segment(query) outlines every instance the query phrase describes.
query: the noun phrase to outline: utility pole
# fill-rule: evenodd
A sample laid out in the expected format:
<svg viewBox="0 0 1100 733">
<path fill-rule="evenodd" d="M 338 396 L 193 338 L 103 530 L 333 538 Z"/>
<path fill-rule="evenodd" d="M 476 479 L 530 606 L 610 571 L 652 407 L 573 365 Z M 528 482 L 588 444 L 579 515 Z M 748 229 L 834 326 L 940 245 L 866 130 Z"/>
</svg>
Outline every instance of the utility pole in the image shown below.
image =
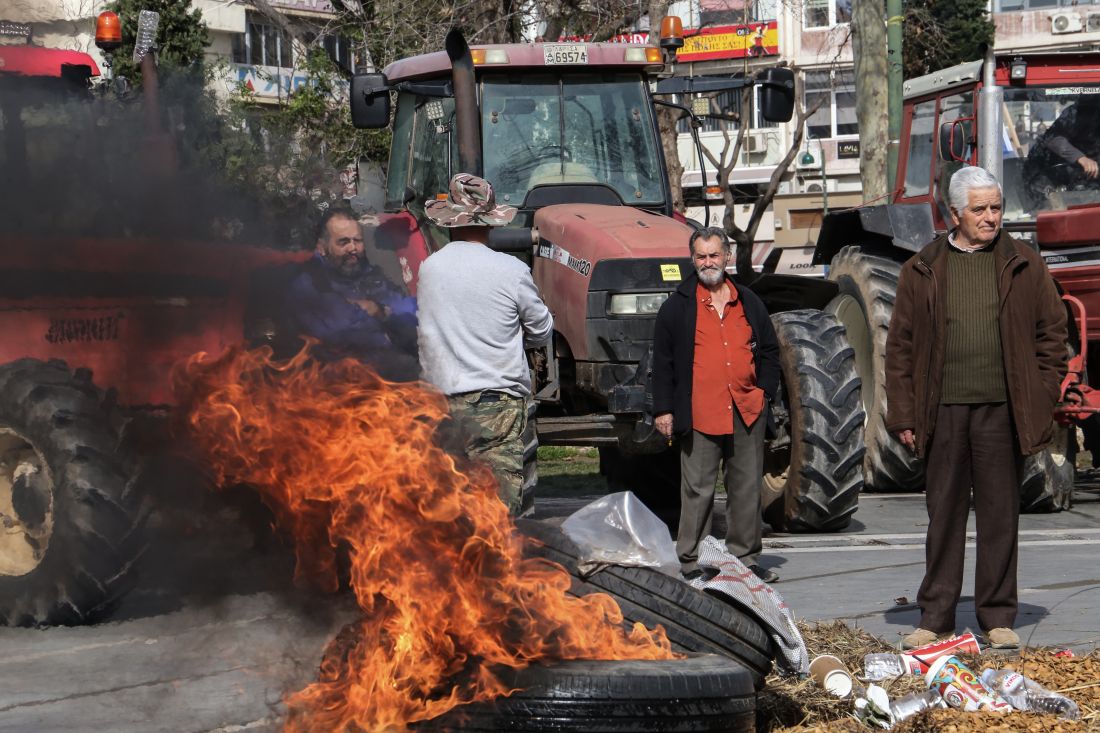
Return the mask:
<svg viewBox="0 0 1100 733">
<path fill-rule="evenodd" d="M 887 52 L 888 74 L 888 108 L 889 112 L 888 131 L 889 138 L 887 182 L 888 190 L 893 191 L 899 187 L 896 177 L 900 144 L 901 124 L 903 105 L 903 5 L 902 0 L 887 0 Z"/>
<path fill-rule="evenodd" d="M 888 133 L 888 82 L 886 25 L 884 21 L 882 0 L 853 0 L 852 30 L 856 92 L 856 109 L 860 140 L 860 169 L 864 203 L 887 195 L 889 188 L 887 181 L 887 152 L 890 140 Z"/>
</svg>

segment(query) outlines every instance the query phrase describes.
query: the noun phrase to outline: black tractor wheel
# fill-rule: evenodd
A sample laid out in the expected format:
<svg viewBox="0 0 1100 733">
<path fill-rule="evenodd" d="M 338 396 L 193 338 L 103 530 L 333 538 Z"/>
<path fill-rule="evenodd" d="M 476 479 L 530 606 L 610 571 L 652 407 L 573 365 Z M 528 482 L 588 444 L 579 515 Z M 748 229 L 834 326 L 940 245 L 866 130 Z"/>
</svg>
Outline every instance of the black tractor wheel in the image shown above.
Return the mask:
<svg viewBox="0 0 1100 733">
<path fill-rule="evenodd" d="M 719 731 L 730 733 L 755 731 L 755 691 L 747 672 L 729 659 L 712 655 L 693 655 L 683 659 L 648 661 L 617 661 L 579 660 L 558 662 L 550 666 L 534 665 L 521 670 L 503 668 L 496 671 L 505 687 L 516 690 L 512 695 L 490 701 L 463 705 L 438 718 L 414 726 L 417 731 L 509 731 L 595 733 L 623 733 L 627 731 L 676 732 Z"/>
<path fill-rule="evenodd" d="M 866 253 L 860 246 L 848 246 L 841 249 L 830 262 L 828 278 L 838 285 L 840 293 L 827 308 L 846 329 L 848 341 L 855 351 L 857 369 L 862 381 L 862 397 L 866 414 L 864 472 L 865 484 L 870 489 L 885 491 L 908 491 L 922 488 L 924 479 L 922 463 L 886 430 L 887 401 L 884 376 L 886 340 L 894 305 L 901 265 L 892 259 Z"/>
<path fill-rule="evenodd" d="M 1044 450 L 1025 459 L 1020 479 L 1020 512 L 1025 513 L 1048 513 L 1071 509 L 1074 499 L 1076 428 L 1056 425 L 1052 444 Z"/>
<path fill-rule="evenodd" d="M 698 590 L 682 581 L 650 568 L 610 566 L 582 578 L 577 565 L 579 550 L 557 527 L 529 520 L 518 522 L 519 530 L 536 541 L 529 549 L 529 555 L 559 563 L 574 577 L 571 593 L 581 596 L 599 592 L 612 596 L 618 603 L 628 626 L 638 621 L 650 628 L 660 625 L 664 627 L 674 648 L 680 651 L 717 654 L 734 659 L 749 671 L 755 684 L 762 685 L 764 677 L 770 672 L 773 660 L 773 646 L 766 630 L 756 617 L 719 598 Z"/>
<path fill-rule="evenodd" d="M 26 359 L 0 366 L 0 623 L 20 626 L 85 623 L 103 615 L 131 585 L 135 561 L 142 551 L 140 499 L 130 489 L 130 477 L 137 469 L 86 370 L 71 371 L 62 363 Z"/>
<path fill-rule="evenodd" d="M 781 439 L 768 445 L 765 462 L 764 493 L 765 515 L 773 528 L 794 531 L 837 531 L 847 526 L 858 505 L 858 496 L 863 486 L 863 434 L 864 416 L 854 351 L 846 340 L 844 328 L 832 315 L 818 310 L 795 310 L 772 316 L 780 347 L 784 407 L 789 418 L 787 431 L 780 431 Z"/>
<path fill-rule="evenodd" d="M 678 525 L 680 509 L 680 451 L 674 446 L 658 453 L 640 454 L 627 453 L 615 446 L 600 446 L 599 450 L 601 474 L 606 478 L 609 492 L 631 491 L 655 514 L 675 532 Z"/>
<path fill-rule="evenodd" d="M 523 455 L 523 479 L 520 498 L 521 502 L 519 516 L 526 516 L 534 512 L 535 494 L 538 480 L 537 463 L 537 456 L 539 444 L 535 416 L 539 404 L 530 398 L 527 403 L 527 418 L 525 427 L 521 437 L 524 446 Z"/>
</svg>

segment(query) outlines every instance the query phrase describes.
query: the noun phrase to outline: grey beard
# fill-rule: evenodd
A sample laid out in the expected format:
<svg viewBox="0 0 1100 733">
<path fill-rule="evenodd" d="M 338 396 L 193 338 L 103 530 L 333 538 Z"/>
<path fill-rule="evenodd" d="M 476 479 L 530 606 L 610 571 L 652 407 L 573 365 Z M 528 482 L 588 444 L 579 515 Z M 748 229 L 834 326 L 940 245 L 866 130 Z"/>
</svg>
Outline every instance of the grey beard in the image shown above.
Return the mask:
<svg viewBox="0 0 1100 733">
<path fill-rule="evenodd" d="M 705 270 L 697 269 L 697 274 L 701 282 L 708 287 L 712 287 L 720 283 L 724 277 L 724 273 L 722 269 L 714 270 Z"/>
</svg>

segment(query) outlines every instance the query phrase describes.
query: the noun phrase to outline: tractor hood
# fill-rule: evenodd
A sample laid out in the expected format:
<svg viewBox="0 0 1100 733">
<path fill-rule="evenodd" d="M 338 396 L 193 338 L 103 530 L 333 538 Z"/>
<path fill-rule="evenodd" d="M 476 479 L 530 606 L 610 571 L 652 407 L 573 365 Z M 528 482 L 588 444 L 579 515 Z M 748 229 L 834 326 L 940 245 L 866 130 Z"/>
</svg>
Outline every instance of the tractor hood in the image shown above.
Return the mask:
<svg viewBox="0 0 1100 733">
<path fill-rule="evenodd" d="M 538 230 L 539 239 L 534 266 L 534 277 L 555 318 L 555 329 L 568 343 L 574 357 L 579 361 L 590 358 L 586 327 L 591 290 L 624 291 L 636 290 L 675 289 L 689 265 L 688 239 L 692 230 L 689 226 L 664 216 L 625 206 L 610 206 L 591 204 L 563 204 L 545 207 L 535 212 L 534 223 Z M 630 272 L 626 277 L 600 277 L 601 271 L 610 271 L 609 261 L 629 261 L 637 264 L 622 272 Z"/>
</svg>

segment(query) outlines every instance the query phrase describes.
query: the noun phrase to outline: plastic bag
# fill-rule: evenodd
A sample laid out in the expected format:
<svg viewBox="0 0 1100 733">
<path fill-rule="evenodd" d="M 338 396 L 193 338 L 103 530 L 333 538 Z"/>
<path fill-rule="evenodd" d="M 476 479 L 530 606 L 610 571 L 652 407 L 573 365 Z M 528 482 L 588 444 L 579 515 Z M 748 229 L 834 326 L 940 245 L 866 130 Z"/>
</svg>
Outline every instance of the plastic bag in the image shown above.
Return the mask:
<svg viewBox="0 0 1100 733">
<path fill-rule="evenodd" d="M 651 567 L 676 578 L 680 578 L 680 566 L 668 527 L 659 519 L 630 491 L 607 495 L 592 502 L 568 517 L 562 524 L 562 530 L 581 549 L 578 566 L 583 574 L 591 573 L 603 565 L 615 565 Z"/>
</svg>

